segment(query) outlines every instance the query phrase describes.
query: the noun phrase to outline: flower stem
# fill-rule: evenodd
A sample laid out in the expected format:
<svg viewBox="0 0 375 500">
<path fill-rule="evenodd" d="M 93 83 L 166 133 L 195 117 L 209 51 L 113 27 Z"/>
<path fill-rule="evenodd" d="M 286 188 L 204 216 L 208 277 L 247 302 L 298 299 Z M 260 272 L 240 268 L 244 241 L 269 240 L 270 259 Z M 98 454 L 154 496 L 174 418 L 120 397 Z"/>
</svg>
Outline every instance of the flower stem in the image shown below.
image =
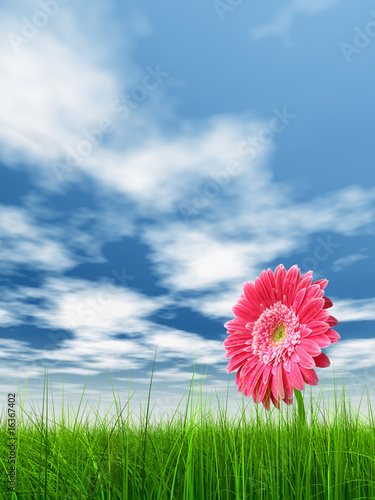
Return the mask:
<svg viewBox="0 0 375 500">
<path fill-rule="evenodd" d="M 300 420 L 303 425 L 306 425 L 306 421 L 305 410 L 304 406 L 303 399 L 301 392 L 295 388 L 294 389 L 294 393 L 297 401 L 298 407 L 298 413 Z"/>
</svg>

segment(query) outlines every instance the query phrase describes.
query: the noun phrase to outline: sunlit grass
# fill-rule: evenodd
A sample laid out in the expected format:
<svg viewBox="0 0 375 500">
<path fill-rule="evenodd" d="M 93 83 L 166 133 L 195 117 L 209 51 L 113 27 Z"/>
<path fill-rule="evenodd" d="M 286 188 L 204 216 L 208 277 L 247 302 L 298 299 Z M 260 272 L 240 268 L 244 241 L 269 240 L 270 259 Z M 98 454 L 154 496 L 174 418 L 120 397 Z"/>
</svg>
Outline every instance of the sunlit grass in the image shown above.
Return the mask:
<svg viewBox="0 0 375 500">
<path fill-rule="evenodd" d="M 227 416 L 228 387 L 225 412 L 216 394 L 219 411 L 218 418 L 214 419 L 211 410 L 212 396 L 204 401 L 202 395 L 203 379 L 197 403 L 194 402 L 194 371 L 184 412 L 179 411 L 181 400 L 170 421 L 163 419 L 153 424 L 149 421 L 153 367 L 147 405 L 143 418 L 137 426 L 130 417 L 129 404 L 133 392 L 124 407 L 120 408 L 112 386 L 116 416 L 114 421 L 101 419 L 97 412 L 94 426 L 78 419 L 87 382 L 84 387 L 77 414 L 63 411 L 58 420 L 48 398 L 48 377 L 45 377 L 42 411 L 29 413 L 24 408 L 24 401 L 17 410 L 17 479 L 16 492 L 7 493 L 8 456 L 6 415 L 2 416 L 0 423 L 1 498 L 12 499 L 149 499 L 272 499 L 375 499 L 375 428 L 368 394 L 370 420 L 358 411 L 353 417 L 351 404 L 342 399 L 339 406 L 335 390 L 334 411 L 323 411 L 321 400 L 305 402 L 306 412 L 311 417 L 305 426 L 298 417 L 295 404 L 285 412 L 283 401 L 280 411 L 274 408 L 267 415 L 267 421 L 259 417 L 264 408 L 249 399 L 245 409 L 243 393 L 241 414 L 237 420 Z M 25 415 L 31 423 L 25 423 Z"/>
</svg>

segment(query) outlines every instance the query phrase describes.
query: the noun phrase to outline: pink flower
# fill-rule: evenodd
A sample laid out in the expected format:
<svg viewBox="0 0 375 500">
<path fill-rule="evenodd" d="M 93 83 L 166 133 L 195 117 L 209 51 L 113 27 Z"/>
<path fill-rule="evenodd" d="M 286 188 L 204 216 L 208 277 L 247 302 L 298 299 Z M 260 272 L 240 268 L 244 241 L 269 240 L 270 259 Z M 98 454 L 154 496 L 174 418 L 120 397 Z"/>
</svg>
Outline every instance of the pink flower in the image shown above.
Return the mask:
<svg viewBox="0 0 375 500">
<path fill-rule="evenodd" d="M 293 402 L 293 387 L 300 391 L 304 390 L 304 383 L 317 386 L 318 378 L 313 367 L 328 367 L 330 363 L 329 359 L 320 349 L 340 340 L 340 335 L 332 329 L 339 322 L 326 310 L 332 306 L 331 300 L 324 296 L 324 290 L 329 280 L 322 279 L 312 283 L 312 270 L 302 276 L 297 265 L 292 266 L 288 272 L 281 263 L 274 272 L 269 269 L 256 278 L 254 283 L 248 282 L 244 284 L 244 292 L 232 309 L 236 318 L 224 324 L 230 334 L 224 342 L 224 348 L 228 351 L 226 358 L 232 357 L 227 368 L 227 374 L 239 368 L 235 380 L 239 392 L 243 389 L 244 395 L 248 397 L 252 394 L 255 402 L 262 402 L 266 410 L 270 410 L 270 398 L 276 408 L 280 409 L 280 399 L 290 406 Z M 255 399 L 258 391 L 258 401 Z"/>
</svg>

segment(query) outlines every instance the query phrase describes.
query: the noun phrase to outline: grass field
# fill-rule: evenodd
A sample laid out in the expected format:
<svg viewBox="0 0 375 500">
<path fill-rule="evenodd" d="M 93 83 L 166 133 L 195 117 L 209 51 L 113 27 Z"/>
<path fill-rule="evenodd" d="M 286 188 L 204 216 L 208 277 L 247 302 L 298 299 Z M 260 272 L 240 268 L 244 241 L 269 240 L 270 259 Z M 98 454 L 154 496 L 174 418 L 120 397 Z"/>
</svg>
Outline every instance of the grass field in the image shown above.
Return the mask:
<svg viewBox="0 0 375 500">
<path fill-rule="evenodd" d="M 17 407 L 16 429 L 14 434 L 16 483 L 13 492 L 9 492 L 9 426 L 3 413 L 0 423 L 1 475 L 0 499 L 7 499 L 151 499 L 192 499 L 328 499 L 333 500 L 356 499 L 375 499 L 375 428 L 373 419 L 367 420 L 358 410 L 353 413 L 351 405 L 343 397 L 340 404 L 335 393 L 334 403 L 335 411 L 324 411 L 320 400 L 305 402 L 306 413 L 310 415 L 310 423 L 303 422 L 298 416 L 295 402 L 288 410 L 288 418 L 283 417 L 285 404 L 281 403 L 282 410 L 272 409 L 269 414 L 276 412 L 277 424 L 269 418 L 265 421 L 258 416 L 265 408 L 249 399 L 246 409 L 243 395 L 239 418 L 228 418 L 227 411 L 216 395 L 219 412 L 215 421 L 207 406 L 211 406 L 214 396 L 202 402 L 202 383 L 197 403 L 194 402 L 193 387 L 194 373 L 186 404 L 179 410 L 181 401 L 170 419 L 151 424 L 149 420 L 153 367 L 147 406 L 138 425 L 131 419 L 128 403 L 133 395 L 129 396 L 125 406 L 120 409 L 114 393 L 116 416 L 113 422 L 96 414 L 95 425 L 79 421 L 78 417 L 87 382 L 84 387 L 77 415 L 63 412 L 58 420 L 46 397 L 49 376 L 45 377 L 42 414 L 26 412 L 23 405 Z M 25 415 L 32 424 L 25 423 Z"/>
</svg>

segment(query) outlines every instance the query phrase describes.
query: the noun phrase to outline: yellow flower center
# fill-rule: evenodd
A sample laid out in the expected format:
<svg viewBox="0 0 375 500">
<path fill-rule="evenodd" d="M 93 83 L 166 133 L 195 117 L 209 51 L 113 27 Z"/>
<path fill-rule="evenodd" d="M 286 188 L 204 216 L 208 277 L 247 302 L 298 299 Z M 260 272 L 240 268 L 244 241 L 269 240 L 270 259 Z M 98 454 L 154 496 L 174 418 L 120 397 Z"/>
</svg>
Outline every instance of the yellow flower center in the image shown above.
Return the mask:
<svg viewBox="0 0 375 500">
<path fill-rule="evenodd" d="M 286 327 L 285 325 L 281 325 L 277 327 L 276 328 L 271 336 L 271 340 L 276 343 L 280 342 L 286 338 L 286 332 L 285 334 Z"/>
</svg>

